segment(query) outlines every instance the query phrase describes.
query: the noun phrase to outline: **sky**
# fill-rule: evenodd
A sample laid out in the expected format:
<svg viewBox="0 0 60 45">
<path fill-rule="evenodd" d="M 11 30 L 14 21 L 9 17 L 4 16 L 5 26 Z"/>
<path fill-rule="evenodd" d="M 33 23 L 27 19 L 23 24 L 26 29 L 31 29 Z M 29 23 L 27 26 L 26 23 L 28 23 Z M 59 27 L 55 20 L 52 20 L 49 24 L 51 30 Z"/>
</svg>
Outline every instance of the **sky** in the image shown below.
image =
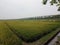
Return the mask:
<svg viewBox="0 0 60 45">
<path fill-rule="evenodd" d="M 47 16 L 45 15 L 49 16 L 48 15 L 60 14 L 60 12 L 56 10 L 59 8 L 55 6 L 57 5 L 55 5 L 51 6 L 49 2 L 48 1 L 47 5 L 43 5 L 42 2 L 42 0 L 0 0 L 0 19 L 12 19 L 25 18 L 29 17 L 42 16 Z"/>
</svg>

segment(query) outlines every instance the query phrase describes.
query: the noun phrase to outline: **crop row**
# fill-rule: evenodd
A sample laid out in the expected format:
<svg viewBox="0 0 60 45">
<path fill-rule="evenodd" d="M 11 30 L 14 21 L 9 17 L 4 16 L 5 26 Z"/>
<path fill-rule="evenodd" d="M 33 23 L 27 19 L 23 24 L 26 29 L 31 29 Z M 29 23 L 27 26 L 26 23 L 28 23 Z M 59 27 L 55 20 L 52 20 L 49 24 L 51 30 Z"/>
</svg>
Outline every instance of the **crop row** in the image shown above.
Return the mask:
<svg viewBox="0 0 60 45">
<path fill-rule="evenodd" d="M 13 21 L 0 21 L 0 45 L 22 45 L 22 40 L 20 39 L 23 39 L 27 41 L 28 42 L 35 41 L 39 39 L 41 44 L 46 42 L 46 40 L 47 42 L 49 38 L 50 39 L 58 30 L 55 29 L 58 27 L 60 27 L 60 22 L 44 21 L 43 23 L 43 21 L 35 20 L 17 20 Z"/>
<path fill-rule="evenodd" d="M 10 29 L 3 23 L 5 22 L 0 21 L 0 45 L 22 45 L 21 41 L 22 42 L 12 31 L 11 33 Z"/>
<path fill-rule="evenodd" d="M 26 42 L 32 42 L 39 39 L 48 34 L 52 32 L 53 31 L 55 31 L 57 27 L 59 27 L 57 22 L 45 21 L 47 22 L 36 21 L 32 20 L 34 21 L 12 21 L 8 22 L 10 21 L 7 22 L 11 29 L 12 27 L 13 29 L 12 28 L 13 32 L 17 32 L 17 36 L 18 35 L 22 35 L 22 39 L 23 37 Z M 20 36 L 18 36 L 18 37 L 19 37 Z"/>
</svg>

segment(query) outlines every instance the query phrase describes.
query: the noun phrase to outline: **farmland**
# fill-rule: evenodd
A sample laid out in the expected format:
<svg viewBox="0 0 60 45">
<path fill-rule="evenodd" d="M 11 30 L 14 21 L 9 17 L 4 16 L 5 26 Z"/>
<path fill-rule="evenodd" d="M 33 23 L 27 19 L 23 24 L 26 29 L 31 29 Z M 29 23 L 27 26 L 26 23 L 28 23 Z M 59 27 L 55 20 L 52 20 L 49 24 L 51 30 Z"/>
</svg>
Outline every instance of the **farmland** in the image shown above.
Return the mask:
<svg viewBox="0 0 60 45">
<path fill-rule="evenodd" d="M 1 42 L 0 40 L 0 45 L 22 45 L 22 42 L 32 43 L 33 42 L 39 40 L 40 44 L 45 43 L 47 40 L 48 38 L 48 40 L 55 34 L 60 30 L 55 30 L 60 27 L 60 23 L 59 25 L 60 22 L 56 21 L 47 21 L 33 20 L 6 20 L 4 21 L 0 21 L 0 38 Z"/>
<path fill-rule="evenodd" d="M 21 41 L 16 35 L 12 33 L 8 27 L 3 23 L 5 22 L 0 21 L 0 45 L 21 45 Z"/>
</svg>

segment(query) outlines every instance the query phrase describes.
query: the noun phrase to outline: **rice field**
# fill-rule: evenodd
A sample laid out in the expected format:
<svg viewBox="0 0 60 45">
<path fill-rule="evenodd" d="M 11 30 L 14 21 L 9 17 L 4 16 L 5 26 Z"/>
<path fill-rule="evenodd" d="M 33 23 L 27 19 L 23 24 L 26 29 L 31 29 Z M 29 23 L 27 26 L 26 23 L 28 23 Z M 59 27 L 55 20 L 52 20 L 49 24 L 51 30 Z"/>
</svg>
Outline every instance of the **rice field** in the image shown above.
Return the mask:
<svg viewBox="0 0 60 45">
<path fill-rule="evenodd" d="M 40 44 L 44 43 L 48 40 L 46 39 L 49 39 L 60 30 L 56 30 L 59 26 L 60 28 L 60 22 L 54 21 L 47 21 L 33 20 L 10 20 L 6 21 L 0 21 L 0 45 L 22 45 L 23 40 L 25 42 L 31 42 L 31 43 L 35 41 L 39 40 Z"/>
<path fill-rule="evenodd" d="M 9 28 L 4 24 L 5 23 L 0 21 L 0 45 L 21 45 L 22 43 L 20 42 L 22 42 L 14 33 L 13 35 L 13 31 L 12 33 Z"/>
</svg>

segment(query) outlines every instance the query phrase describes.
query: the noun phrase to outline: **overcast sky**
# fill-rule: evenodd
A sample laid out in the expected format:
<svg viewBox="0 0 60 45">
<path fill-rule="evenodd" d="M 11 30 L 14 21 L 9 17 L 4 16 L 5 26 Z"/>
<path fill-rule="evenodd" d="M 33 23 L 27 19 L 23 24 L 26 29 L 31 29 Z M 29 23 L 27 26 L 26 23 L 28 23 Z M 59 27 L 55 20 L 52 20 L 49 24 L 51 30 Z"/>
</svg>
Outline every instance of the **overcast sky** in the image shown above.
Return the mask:
<svg viewBox="0 0 60 45">
<path fill-rule="evenodd" d="M 60 14 L 60 12 L 57 11 L 58 7 L 54 6 L 56 5 L 52 6 L 48 3 L 47 5 L 43 5 L 42 2 L 42 0 L 0 0 L 0 19 L 8 19 L 13 18 L 11 19 L 16 18 L 22 18 L 31 17 L 40 16 L 51 15 L 56 14 Z"/>
</svg>

